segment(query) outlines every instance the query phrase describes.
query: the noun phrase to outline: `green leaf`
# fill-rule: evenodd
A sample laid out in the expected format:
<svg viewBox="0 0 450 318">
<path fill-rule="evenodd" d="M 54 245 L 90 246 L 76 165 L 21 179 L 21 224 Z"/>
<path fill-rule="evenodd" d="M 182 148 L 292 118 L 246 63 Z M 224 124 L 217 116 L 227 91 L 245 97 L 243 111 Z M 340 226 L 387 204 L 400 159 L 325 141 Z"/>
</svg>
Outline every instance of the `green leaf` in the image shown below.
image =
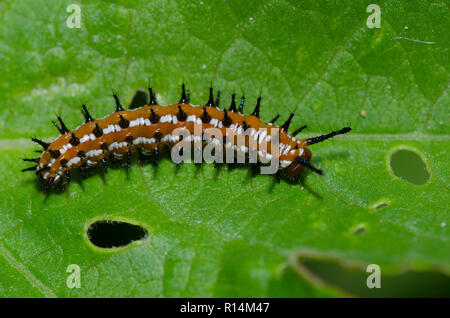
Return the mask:
<svg viewBox="0 0 450 318">
<path fill-rule="evenodd" d="M 81 28 L 67 28 L 69 1 L 9 1 L 0 3 L 0 96 L 0 152 L 2 177 L 0 187 L 0 297 L 57 297 L 102 296 L 128 297 L 229 296 L 309 297 L 349 295 L 348 290 L 304 270 L 303 257 L 333 258 L 348 268 L 353 267 L 365 274 L 366 264 L 378 264 L 383 274 L 397 275 L 405 270 L 426 271 L 450 275 L 449 169 L 448 71 L 449 15 L 446 1 L 381 1 L 381 28 L 370 29 L 366 26 L 368 1 L 152 1 L 81 1 Z M 71 129 L 81 124 L 80 101 L 85 101 L 93 117 L 101 118 L 115 109 L 110 90 L 118 92 L 123 103 L 128 105 L 137 89 L 146 87 L 150 78 L 159 102 L 165 105 L 179 100 L 181 82 L 188 84 L 193 104 L 206 103 L 209 82 L 222 91 L 222 104 L 228 103 L 232 91 L 248 96 L 247 113 L 261 91 L 263 97 L 262 118 L 266 120 L 281 112 L 283 120 L 293 110 L 297 111 L 291 127 L 307 124 L 309 128 L 301 137 L 312 136 L 351 125 L 352 133 L 312 146 L 314 164 L 326 172 L 324 178 L 307 172 L 303 184 L 275 183 L 270 175 L 251 176 L 246 169 L 214 169 L 211 164 L 175 166 L 167 157 L 158 166 L 133 164 L 128 177 L 125 168 L 112 169 L 104 179 L 100 170 L 85 181 L 78 177 L 64 193 L 44 195 L 33 175 L 19 172 L 26 166 L 19 158 L 33 156 L 35 147 L 28 138 L 35 136 L 50 141 L 57 135 L 51 123 L 59 113 Z M 90 223 L 99 220 L 124 221 L 147 228 L 148 237 L 121 248 L 103 249 L 94 246 L 85 235 Z M 80 266 L 81 288 L 68 288 L 69 264 Z M 405 159 L 390 161 L 399 149 Z M 359 283 L 365 286 L 366 273 Z"/>
</svg>

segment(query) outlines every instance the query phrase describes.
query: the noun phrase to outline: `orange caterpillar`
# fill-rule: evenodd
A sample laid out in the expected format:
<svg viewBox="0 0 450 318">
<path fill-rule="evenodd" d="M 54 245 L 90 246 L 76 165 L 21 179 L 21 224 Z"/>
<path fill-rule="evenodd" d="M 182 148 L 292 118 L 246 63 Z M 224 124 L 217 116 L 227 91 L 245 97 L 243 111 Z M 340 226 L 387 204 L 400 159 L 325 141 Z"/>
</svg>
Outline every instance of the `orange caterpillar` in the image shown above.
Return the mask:
<svg viewBox="0 0 450 318">
<path fill-rule="evenodd" d="M 254 111 L 249 115 L 243 115 L 244 97 L 241 98 L 240 106 L 236 107 L 235 96 L 233 92 L 230 108 L 226 109 L 218 109 L 220 91 L 215 103 L 211 86 L 208 101 L 204 106 L 191 106 L 183 83 L 181 99 L 178 103 L 166 106 L 158 105 L 152 89 L 149 85 L 150 104 L 136 109 L 124 110 L 116 94 L 113 94 L 116 104 L 116 111 L 102 119 L 94 120 L 84 105 L 82 107 L 85 123 L 70 131 L 58 116 L 59 125 L 53 122 L 61 134 L 51 144 L 35 138 L 31 139 L 45 148 L 40 157 L 22 160 L 38 163 L 21 171 L 35 171 L 39 178 L 43 180 L 45 189 L 55 188 L 62 183 L 65 175 L 66 182 L 70 182 L 70 171 L 74 168 L 80 168 L 83 175 L 87 177 L 87 169 L 101 163 L 107 174 L 107 161 L 113 159 L 125 159 L 129 168 L 132 151 L 138 149 L 144 155 L 152 155 L 157 160 L 162 147 L 166 146 L 173 147 L 181 138 L 171 133 L 177 128 L 184 128 L 194 135 L 194 125 L 200 124 L 204 132 L 206 128 L 216 128 L 221 130 L 223 135 L 228 137 L 226 133 L 227 128 L 237 135 L 250 129 L 251 134 L 260 144 L 264 142 L 268 143 L 272 137 L 271 128 L 279 128 L 279 163 L 277 177 L 282 169 L 287 178 L 296 179 L 306 167 L 319 174 L 324 173 L 310 164 L 311 151 L 306 147 L 337 135 L 349 132 L 349 127 L 323 135 L 298 141 L 295 136 L 307 126 L 303 126 L 289 135 L 288 131 L 294 112 L 282 126 L 273 125 L 279 115 L 267 124 L 259 118 L 261 97 L 258 98 Z M 244 148 L 236 147 L 234 138 L 221 140 L 215 139 L 203 139 L 203 146 L 214 141 L 222 147 L 233 147 L 233 153 L 240 151 L 248 153 L 249 144 L 247 139 Z M 261 128 L 266 128 L 268 133 L 259 133 Z M 259 154 L 271 158 L 268 153 Z M 266 151 L 270 151 L 270 144 Z"/>
</svg>

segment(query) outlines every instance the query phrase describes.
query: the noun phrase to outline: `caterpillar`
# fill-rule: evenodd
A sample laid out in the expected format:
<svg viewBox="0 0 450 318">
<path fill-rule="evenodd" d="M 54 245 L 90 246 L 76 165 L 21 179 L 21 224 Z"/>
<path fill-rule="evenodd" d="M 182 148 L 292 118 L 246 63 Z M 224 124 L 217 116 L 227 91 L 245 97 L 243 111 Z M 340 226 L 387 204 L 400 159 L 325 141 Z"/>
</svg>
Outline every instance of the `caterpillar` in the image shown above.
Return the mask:
<svg viewBox="0 0 450 318">
<path fill-rule="evenodd" d="M 308 126 L 303 126 L 291 133 L 288 132 L 294 113 L 290 114 L 287 120 L 280 126 L 274 125 L 280 116 L 278 113 L 268 124 L 260 119 L 261 96 L 257 97 L 257 102 L 252 114 L 243 115 L 245 96 L 241 97 L 239 106 L 236 102 L 236 93 L 232 94 L 230 107 L 222 109 L 218 107 L 220 103 L 220 91 L 218 91 L 216 100 L 214 100 L 213 87 L 209 86 L 209 97 L 206 105 L 191 105 L 189 90 L 187 95 L 184 82 L 181 86 L 181 97 L 178 103 L 164 106 L 158 104 L 152 86 L 148 87 L 150 98 L 149 104 L 135 109 L 124 109 L 117 95 L 113 93 L 116 107 L 115 112 L 103 118 L 96 120 L 91 116 L 85 104 L 82 104 L 82 112 L 86 122 L 71 131 L 67 128 L 60 116 L 56 116 L 59 123 L 52 121 L 60 134 L 55 140 L 49 143 L 36 138 L 30 139 L 44 148 L 39 158 L 23 158 L 24 161 L 37 163 L 33 166 L 21 170 L 24 171 L 34 171 L 42 181 L 46 191 L 59 188 L 63 184 L 70 183 L 71 170 L 78 167 L 84 177 L 88 176 L 87 170 L 101 163 L 105 174 L 108 170 L 108 162 L 114 160 L 125 161 L 130 169 L 131 153 L 138 149 L 141 155 L 154 157 L 156 164 L 163 147 L 173 148 L 176 143 L 182 141 L 182 136 L 173 134 L 176 129 L 183 129 L 193 134 L 196 126 L 201 126 L 202 135 L 201 144 L 203 148 L 212 143 L 220 149 L 230 151 L 234 159 L 237 154 L 249 155 L 250 151 L 257 150 L 250 142 L 252 136 L 257 146 L 266 145 L 265 150 L 258 150 L 257 163 L 261 163 L 261 156 L 270 162 L 277 158 L 276 175 L 279 181 L 281 171 L 288 179 L 297 180 L 305 167 L 323 176 L 323 171 L 316 168 L 310 163 L 312 153 L 307 147 L 352 130 L 348 127 L 322 135 L 302 140 L 294 137 Z M 223 133 L 224 138 L 213 138 L 207 135 L 208 128 L 215 128 Z M 270 142 L 276 137 L 280 140 L 275 157 L 268 152 L 271 148 Z M 244 145 L 238 145 L 234 137 L 245 133 Z M 184 142 L 195 142 L 195 137 Z M 230 139 L 230 130 L 234 135 Z M 272 131 L 275 127 L 276 135 Z"/>
</svg>

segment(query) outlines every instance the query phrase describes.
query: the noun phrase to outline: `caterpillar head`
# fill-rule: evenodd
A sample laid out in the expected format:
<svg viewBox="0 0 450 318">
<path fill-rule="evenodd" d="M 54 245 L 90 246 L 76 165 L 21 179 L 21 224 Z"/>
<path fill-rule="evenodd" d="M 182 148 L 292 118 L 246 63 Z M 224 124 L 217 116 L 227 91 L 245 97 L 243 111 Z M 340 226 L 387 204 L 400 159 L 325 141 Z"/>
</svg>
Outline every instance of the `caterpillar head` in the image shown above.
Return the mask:
<svg viewBox="0 0 450 318">
<path fill-rule="evenodd" d="M 285 172 L 286 177 L 292 180 L 297 180 L 300 175 L 304 169 L 306 167 L 310 168 L 313 167 L 309 163 L 310 159 L 311 161 L 312 153 L 308 148 L 303 148 L 303 151 L 301 155 L 296 157 L 294 161 L 288 166 L 286 167 Z M 320 170 L 316 168 L 312 169 L 320 174 L 324 173 Z"/>
</svg>

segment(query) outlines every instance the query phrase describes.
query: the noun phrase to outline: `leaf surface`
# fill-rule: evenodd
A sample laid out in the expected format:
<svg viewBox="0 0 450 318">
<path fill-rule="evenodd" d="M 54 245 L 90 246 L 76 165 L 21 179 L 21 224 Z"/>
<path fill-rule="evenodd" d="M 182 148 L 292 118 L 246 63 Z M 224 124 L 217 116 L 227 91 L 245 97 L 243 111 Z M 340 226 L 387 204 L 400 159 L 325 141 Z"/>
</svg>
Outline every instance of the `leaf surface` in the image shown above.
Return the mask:
<svg viewBox="0 0 450 318">
<path fill-rule="evenodd" d="M 446 1 L 382 1 L 381 6 L 381 28 L 370 29 L 366 26 L 368 1 L 179 1 L 81 1 L 81 29 L 66 27 L 68 1 L 10 1 L 0 3 L 0 104 L 0 152 L 2 177 L 0 184 L 0 295 L 26 297 L 177 297 L 242 296 L 309 297 L 346 295 L 338 288 L 314 281 L 298 268 L 298 252 L 324 255 L 348 262 L 379 265 L 386 274 L 408 269 L 450 272 L 448 121 L 449 15 Z M 222 105 L 227 105 L 232 91 L 248 96 L 246 110 L 249 114 L 260 91 L 263 97 L 262 118 L 267 121 L 279 112 L 283 119 L 296 110 L 291 129 L 307 124 L 309 128 L 301 137 L 312 136 L 351 125 L 352 133 L 312 146 L 314 164 L 327 173 L 322 177 L 308 173 L 302 185 L 276 184 L 271 176 L 262 175 L 251 177 L 246 169 L 214 169 L 211 164 L 175 166 L 167 157 L 158 166 L 133 164 L 128 177 L 124 168 L 112 169 L 105 179 L 100 171 L 86 180 L 77 178 L 64 193 L 46 196 L 37 186 L 35 176 L 19 172 L 25 165 L 19 158 L 33 156 L 34 145 L 28 139 L 35 136 L 51 141 L 57 134 L 51 123 L 59 113 L 71 129 L 81 124 L 80 101 L 86 102 L 93 117 L 101 118 L 115 109 L 110 90 L 118 92 L 124 105 L 129 103 L 137 89 L 146 87 L 150 79 L 162 105 L 179 100 L 181 82 L 188 84 L 193 104 L 205 104 L 210 80 L 222 93 Z M 94 220 L 122 220 L 145 227 L 150 233 L 146 239 L 121 248 L 102 250 L 90 244 L 85 231 Z M 424 185 L 416 185 L 395 174 L 390 165 L 391 155 L 401 148 L 418 155 L 426 169 Z M 73 263 L 81 268 L 81 288 L 68 289 L 66 268 Z"/>
</svg>

